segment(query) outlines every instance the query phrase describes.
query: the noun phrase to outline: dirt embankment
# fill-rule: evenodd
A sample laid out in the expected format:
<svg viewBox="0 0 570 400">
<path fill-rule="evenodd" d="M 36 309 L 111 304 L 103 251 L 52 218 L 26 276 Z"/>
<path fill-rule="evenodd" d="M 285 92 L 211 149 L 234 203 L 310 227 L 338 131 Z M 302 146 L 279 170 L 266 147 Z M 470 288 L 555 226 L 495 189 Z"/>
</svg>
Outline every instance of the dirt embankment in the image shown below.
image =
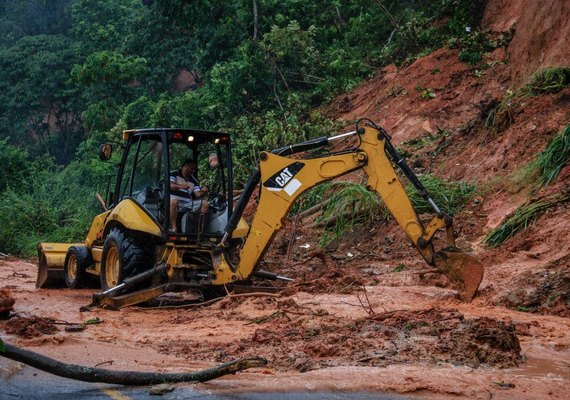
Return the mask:
<svg viewBox="0 0 570 400">
<path fill-rule="evenodd" d="M 89 303 L 92 290 L 38 290 L 34 288 L 35 265 L 17 260 L 0 260 L 0 283 L 16 301 L 12 319 L 0 322 L 1 338 L 69 362 L 123 369 L 172 370 L 200 368 L 245 355 L 261 355 L 271 360 L 268 368 L 247 372 L 199 386 L 214 391 L 315 390 L 388 390 L 430 398 L 566 399 L 570 380 L 570 211 L 568 201 L 551 208 L 526 229 L 494 249 L 484 246 L 482 238 L 516 208 L 529 200 L 567 191 L 570 184 L 570 166 L 564 167 L 556 181 L 538 192 L 512 178 L 543 149 L 560 128 L 570 122 L 570 88 L 548 95 L 517 98 L 509 124 L 497 132 L 484 127 L 490 112 L 501 102 L 508 90 L 516 91 L 537 68 L 568 63 L 570 3 L 562 0 L 545 2 L 490 0 L 482 24 L 497 33 L 512 31 L 510 44 L 486 55 L 482 65 L 471 66 L 458 61 L 458 49 L 441 49 L 401 69 L 387 67 L 374 78 L 335 100 L 327 110 L 330 116 L 350 123 L 365 116 L 384 126 L 393 137 L 394 143 L 409 152 L 414 169 L 451 180 L 467 180 L 480 190 L 454 219 L 462 231 L 458 246 L 476 253 L 487 269 L 478 295 L 471 304 L 460 303 L 445 278 L 431 273 L 395 223 L 380 221 L 358 228 L 327 249 L 315 251 L 320 232 L 307 227 L 311 221 L 290 222 L 277 238 L 262 267 L 296 279 L 277 297 L 228 298 L 207 307 L 180 309 L 131 308 L 119 311 L 96 310 L 80 314 L 79 307 Z M 81 331 L 66 332 L 64 322 L 75 324 L 96 318 L 102 321 Z"/>
</svg>

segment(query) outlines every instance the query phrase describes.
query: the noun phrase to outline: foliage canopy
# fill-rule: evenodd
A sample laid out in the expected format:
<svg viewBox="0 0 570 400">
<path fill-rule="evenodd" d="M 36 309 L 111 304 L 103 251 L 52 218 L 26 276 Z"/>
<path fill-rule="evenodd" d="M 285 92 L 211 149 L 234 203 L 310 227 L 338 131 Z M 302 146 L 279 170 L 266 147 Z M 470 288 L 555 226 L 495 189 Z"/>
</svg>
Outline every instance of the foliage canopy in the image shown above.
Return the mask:
<svg viewBox="0 0 570 400">
<path fill-rule="evenodd" d="M 312 110 L 349 89 L 388 63 L 403 63 L 445 44 L 451 37 L 468 44 L 466 26 L 476 29 L 485 5 L 485 0 L 394 1 L 334 0 L 197 1 L 171 0 L 7 0 L 0 3 L 0 145 L 4 146 L 0 159 L 7 167 L 0 181 L 0 250 L 29 253 L 31 240 L 82 240 L 86 222 L 96 210 L 93 195 L 113 167 L 95 162 L 94 155 L 99 141 L 117 138 L 121 129 L 151 126 L 174 126 L 235 132 L 238 181 L 244 182 L 261 148 L 271 148 L 329 133 L 336 125 Z M 23 236 L 30 243 L 18 242 Z"/>
</svg>

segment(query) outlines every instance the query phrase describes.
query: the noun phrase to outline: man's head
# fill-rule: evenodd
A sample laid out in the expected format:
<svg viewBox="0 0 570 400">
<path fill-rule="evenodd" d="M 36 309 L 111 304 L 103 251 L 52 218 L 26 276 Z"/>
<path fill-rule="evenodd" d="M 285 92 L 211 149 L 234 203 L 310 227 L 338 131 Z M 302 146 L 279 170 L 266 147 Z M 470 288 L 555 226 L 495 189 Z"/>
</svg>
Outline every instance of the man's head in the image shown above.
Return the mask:
<svg viewBox="0 0 570 400">
<path fill-rule="evenodd" d="M 186 177 L 188 177 L 196 173 L 197 171 L 197 165 L 195 161 L 191 159 L 186 159 L 182 165 L 181 170 L 182 174 Z"/>
<path fill-rule="evenodd" d="M 208 164 L 210 167 L 211 168 L 217 168 L 219 165 L 219 161 L 218 156 L 216 152 L 213 152 L 209 154 L 208 159 Z"/>
</svg>

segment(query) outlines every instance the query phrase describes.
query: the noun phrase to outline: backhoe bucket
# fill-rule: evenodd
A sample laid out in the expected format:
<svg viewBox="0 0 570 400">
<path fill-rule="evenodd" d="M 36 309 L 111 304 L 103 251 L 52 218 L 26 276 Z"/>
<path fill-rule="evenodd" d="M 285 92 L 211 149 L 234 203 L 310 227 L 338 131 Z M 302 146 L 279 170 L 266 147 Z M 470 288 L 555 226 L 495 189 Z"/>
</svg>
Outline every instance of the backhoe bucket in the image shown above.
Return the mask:
<svg viewBox="0 0 570 400">
<path fill-rule="evenodd" d="M 434 257 L 435 265 L 438 271 L 442 272 L 451 282 L 454 289 L 458 291 L 459 296 L 462 301 L 469 302 L 473 299 L 478 289 L 483 277 L 484 271 L 483 265 L 472 255 L 464 253 L 456 247 L 448 247 L 436 253 Z"/>
<path fill-rule="evenodd" d="M 57 287 L 65 286 L 64 271 L 64 264 L 67 250 L 75 244 L 53 243 L 40 243 L 38 246 L 38 260 L 39 266 L 36 284 L 36 288 Z"/>
</svg>

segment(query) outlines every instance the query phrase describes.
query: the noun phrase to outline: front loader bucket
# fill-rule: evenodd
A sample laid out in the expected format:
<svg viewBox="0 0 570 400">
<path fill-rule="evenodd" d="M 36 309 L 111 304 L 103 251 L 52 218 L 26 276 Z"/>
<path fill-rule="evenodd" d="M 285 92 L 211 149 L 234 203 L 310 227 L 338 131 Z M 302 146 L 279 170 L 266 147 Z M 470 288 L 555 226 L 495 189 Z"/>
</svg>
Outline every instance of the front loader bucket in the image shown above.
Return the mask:
<svg viewBox="0 0 570 400">
<path fill-rule="evenodd" d="M 462 301 L 469 302 L 473 299 L 478 289 L 483 277 L 484 271 L 483 265 L 472 255 L 464 253 L 456 247 L 448 247 L 435 254 L 434 259 L 435 267 L 447 277 L 451 282 L 454 289 L 458 291 L 459 296 Z"/>
<path fill-rule="evenodd" d="M 36 288 L 57 287 L 61 287 L 65 286 L 64 271 L 64 264 L 67 250 L 75 244 L 53 243 L 40 243 L 38 246 L 38 260 L 39 266 L 36 284 Z"/>
</svg>

